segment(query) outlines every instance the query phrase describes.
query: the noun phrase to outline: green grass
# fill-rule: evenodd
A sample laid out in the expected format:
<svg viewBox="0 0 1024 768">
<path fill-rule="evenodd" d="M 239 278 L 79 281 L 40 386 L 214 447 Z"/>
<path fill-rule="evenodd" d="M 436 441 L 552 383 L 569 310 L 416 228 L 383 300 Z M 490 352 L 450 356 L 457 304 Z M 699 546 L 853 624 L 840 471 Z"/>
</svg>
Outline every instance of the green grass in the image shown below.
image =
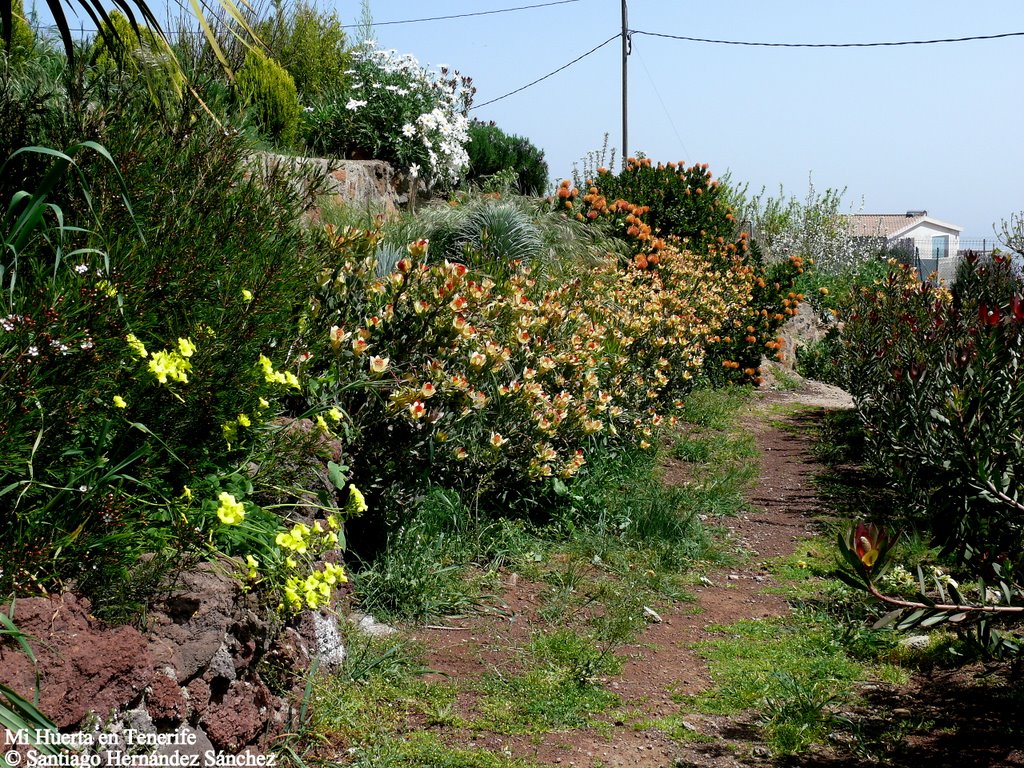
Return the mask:
<svg viewBox="0 0 1024 768">
<path fill-rule="evenodd" d="M 362 745 L 354 754 L 353 768 L 536 768 L 536 763 L 481 749 L 464 749 L 447 745 L 437 734 L 422 731 L 410 733 L 400 737 L 387 739 L 379 743 Z"/>
</svg>

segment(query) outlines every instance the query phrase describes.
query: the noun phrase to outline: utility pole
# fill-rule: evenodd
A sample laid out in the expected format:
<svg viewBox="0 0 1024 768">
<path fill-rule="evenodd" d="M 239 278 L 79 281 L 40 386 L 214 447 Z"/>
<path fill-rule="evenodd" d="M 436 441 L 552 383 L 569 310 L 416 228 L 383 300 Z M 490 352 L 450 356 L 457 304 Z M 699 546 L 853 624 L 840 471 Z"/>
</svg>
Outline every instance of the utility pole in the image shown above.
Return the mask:
<svg viewBox="0 0 1024 768">
<path fill-rule="evenodd" d="M 624 169 L 628 153 L 628 70 L 627 61 L 630 54 L 631 42 L 628 29 L 627 0 L 621 0 L 621 31 L 622 53 L 622 150 L 621 164 Z"/>
</svg>

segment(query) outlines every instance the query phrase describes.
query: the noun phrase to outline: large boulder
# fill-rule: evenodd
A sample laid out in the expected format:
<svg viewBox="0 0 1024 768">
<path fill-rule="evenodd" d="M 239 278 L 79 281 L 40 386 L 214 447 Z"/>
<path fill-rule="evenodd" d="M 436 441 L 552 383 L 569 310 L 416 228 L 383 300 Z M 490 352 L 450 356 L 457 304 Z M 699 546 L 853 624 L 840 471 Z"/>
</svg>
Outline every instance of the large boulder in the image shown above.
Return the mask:
<svg viewBox="0 0 1024 768">
<path fill-rule="evenodd" d="M 31 701 L 34 695 L 37 671 L 39 675 L 39 708 L 62 729 L 77 725 L 92 711 L 105 716 L 112 711 L 126 708 L 143 693 L 154 677 L 154 658 L 146 640 L 138 630 L 130 626 L 107 627 L 90 616 L 88 601 L 66 593 L 61 596 L 19 599 L 14 606 L 14 620 L 20 631 L 26 634 L 37 661 L 36 665 L 13 643 L 0 644 L 0 681 Z"/>
</svg>

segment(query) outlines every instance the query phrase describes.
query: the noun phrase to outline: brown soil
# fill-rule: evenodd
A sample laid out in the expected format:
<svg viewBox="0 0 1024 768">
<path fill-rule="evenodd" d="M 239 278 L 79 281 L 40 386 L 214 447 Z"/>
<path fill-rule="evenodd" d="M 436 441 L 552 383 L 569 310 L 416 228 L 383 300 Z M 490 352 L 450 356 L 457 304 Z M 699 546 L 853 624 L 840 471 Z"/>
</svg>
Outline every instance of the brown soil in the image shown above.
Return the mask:
<svg viewBox="0 0 1024 768">
<path fill-rule="evenodd" d="M 700 736 L 681 744 L 655 729 L 637 728 L 635 723 L 681 713 L 672 695 L 697 693 L 713 684 L 705 664 L 693 646 L 715 635 L 713 627 L 753 618 L 786 616 L 791 610 L 783 598 L 767 590 L 776 585 L 764 562 L 793 553 L 797 543 L 814 531 L 814 516 L 824 511 L 813 480 L 823 469 L 812 460 L 807 432 L 770 425 L 766 406 L 799 404 L 820 407 L 822 398 L 835 394 L 809 385 L 794 393 L 765 392 L 759 396 L 745 417 L 754 431 L 761 456 L 761 474 L 749 497 L 749 512 L 727 520 L 728 535 L 736 547 L 746 552 L 745 565 L 707 574 L 695 594 L 695 602 L 659 611 L 662 622 L 649 624 L 636 643 L 619 650 L 627 659 L 621 674 L 605 684 L 623 699 L 621 711 L 629 713 L 628 722 L 616 721 L 611 727 L 531 736 L 508 736 L 451 729 L 441 734 L 454 745 L 501 751 L 545 765 L 644 768 L 771 765 L 775 762 L 759 737 L 755 713 L 731 718 L 686 714 L 685 724 Z M 877 683 L 863 684 L 864 707 L 843 714 L 857 718 L 865 736 L 891 727 L 893 718 L 930 724 L 894 747 L 886 764 L 906 766 L 1024 766 L 1024 749 L 1007 734 L 1007 723 L 1020 723 L 1021 704 L 1006 712 L 1006 684 L 998 675 L 979 687 L 975 668 L 922 675 L 903 688 Z M 426 662 L 438 679 L 472 680 L 491 670 L 513 670 L 518 662 L 514 649 L 523 645 L 533 630 L 546 626 L 537 614 L 543 586 L 512 574 L 505 575 L 499 611 L 414 630 L 413 635 L 428 648 Z M 854 744 L 837 744 L 835 748 L 823 748 L 789 763 L 806 766 L 852 766 L 878 764 L 878 756 L 852 757 Z M 676 462 L 666 467 L 666 482 L 686 482 L 687 468 Z M 467 694 L 457 704 L 467 714 L 473 712 L 474 700 Z M 805 409 L 799 419 L 816 418 Z"/>
</svg>

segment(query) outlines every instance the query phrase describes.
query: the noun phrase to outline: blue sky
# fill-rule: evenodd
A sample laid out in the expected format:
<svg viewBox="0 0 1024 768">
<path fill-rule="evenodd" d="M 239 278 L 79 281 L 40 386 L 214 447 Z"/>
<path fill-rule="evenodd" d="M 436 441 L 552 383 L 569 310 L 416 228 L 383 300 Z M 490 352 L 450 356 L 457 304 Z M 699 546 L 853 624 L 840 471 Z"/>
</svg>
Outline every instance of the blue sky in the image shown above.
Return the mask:
<svg viewBox="0 0 1024 768">
<path fill-rule="evenodd" d="M 717 176 L 728 170 L 754 192 L 779 188 L 803 198 L 811 178 L 816 189 L 845 188 L 848 210 L 879 213 L 924 209 L 937 218 L 964 227 L 964 237 L 991 237 L 993 223 L 1024 207 L 1024 143 L 1020 139 L 1024 108 L 1020 95 L 1024 37 L 940 45 L 830 50 L 751 48 L 686 42 L 635 35 L 629 65 L 629 149 L 661 161 L 707 162 Z M 630 0 L 629 27 L 636 30 L 721 39 L 809 43 L 908 40 L 1024 32 L 1024 4 L 1018 0 L 930 0 L 863 0 L 855 3 L 764 0 Z M 563 5 L 466 19 L 375 27 L 380 45 L 415 54 L 422 64 L 446 64 L 474 77 L 478 103 L 495 98 L 553 70 L 620 31 L 620 0 L 580 0 Z M 571 176 L 573 163 L 600 147 L 607 131 L 614 146 L 621 146 L 620 43 L 616 40 L 569 69 L 517 95 L 474 111 L 474 115 L 529 138 L 545 151 L 553 179 Z M 399 0 L 371 0 L 374 22 L 481 11 L 538 3 L 544 0 L 436 0 L 427 4 Z M 359 1 L 345 0 L 334 6 L 347 24 L 358 20 Z"/>
</svg>

